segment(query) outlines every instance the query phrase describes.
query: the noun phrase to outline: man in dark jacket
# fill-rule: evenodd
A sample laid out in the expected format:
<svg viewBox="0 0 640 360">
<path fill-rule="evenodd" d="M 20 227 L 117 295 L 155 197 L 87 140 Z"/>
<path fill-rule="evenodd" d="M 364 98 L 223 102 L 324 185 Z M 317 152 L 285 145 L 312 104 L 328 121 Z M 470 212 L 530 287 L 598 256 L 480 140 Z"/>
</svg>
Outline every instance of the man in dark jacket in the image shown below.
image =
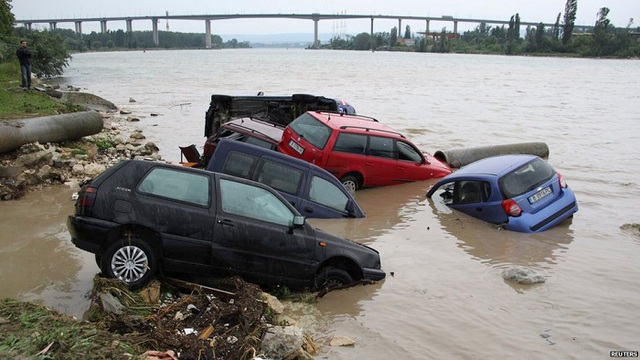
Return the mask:
<svg viewBox="0 0 640 360">
<path fill-rule="evenodd" d="M 19 60 L 21 68 L 21 87 L 25 90 L 30 89 L 31 85 L 31 59 L 32 55 L 30 50 L 27 47 L 26 40 L 20 40 L 21 47 L 17 50 L 16 54 Z"/>
</svg>

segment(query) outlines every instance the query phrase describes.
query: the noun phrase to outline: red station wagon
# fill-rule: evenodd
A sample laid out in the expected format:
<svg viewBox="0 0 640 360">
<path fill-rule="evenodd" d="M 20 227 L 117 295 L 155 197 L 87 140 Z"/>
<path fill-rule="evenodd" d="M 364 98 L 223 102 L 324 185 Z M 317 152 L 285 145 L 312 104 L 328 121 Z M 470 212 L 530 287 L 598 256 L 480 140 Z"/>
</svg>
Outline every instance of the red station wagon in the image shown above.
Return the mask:
<svg viewBox="0 0 640 360">
<path fill-rule="evenodd" d="M 351 193 L 360 188 L 391 185 L 443 177 L 452 172 L 449 166 L 430 155 L 421 151 L 400 133 L 370 117 L 322 112 L 309 111 L 298 117 L 287 126 L 278 145 L 278 151 L 313 163 L 327 170 L 336 176 Z"/>
</svg>

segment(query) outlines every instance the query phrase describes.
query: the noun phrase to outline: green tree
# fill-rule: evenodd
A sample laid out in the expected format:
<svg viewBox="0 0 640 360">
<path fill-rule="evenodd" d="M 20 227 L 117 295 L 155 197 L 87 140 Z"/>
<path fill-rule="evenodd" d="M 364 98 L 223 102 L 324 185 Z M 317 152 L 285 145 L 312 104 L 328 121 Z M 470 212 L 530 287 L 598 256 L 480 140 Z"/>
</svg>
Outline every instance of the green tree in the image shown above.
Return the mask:
<svg viewBox="0 0 640 360">
<path fill-rule="evenodd" d="M 560 28 L 560 21 L 561 13 L 558 13 L 556 20 L 555 24 L 554 22 L 553 33 L 553 40 L 555 41 L 559 40 Z"/>
<path fill-rule="evenodd" d="M 608 15 L 610 11 L 608 7 L 604 7 L 599 10 L 598 15 L 598 19 L 595 24 L 594 29 L 594 33 L 593 37 L 594 43 L 594 47 L 593 51 L 596 56 L 607 56 L 613 54 L 614 50 L 612 44 L 612 38 L 611 34 L 612 26 L 610 26 L 610 20 L 608 19 Z"/>
<path fill-rule="evenodd" d="M 389 46 L 392 47 L 396 45 L 398 37 L 398 31 L 397 27 L 393 27 L 391 30 L 390 37 L 390 41 Z"/>
<path fill-rule="evenodd" d="M 562 43 L 565 45 L 569 43 L 571 39 L 575 24 L 576 15 L 577 11 L 577 0 L 567 0 L 565 7 L 565 11 L 563 28 Z"/>
<path fill-rule="evenodd" d="M 407 25 L 405 29 L 404 39 L 411 39 L 411 29 L 409 25 Z"/>
<path fill-rule="evenodd" d="M 371 49 L 371 36 L 370 34 L 366 32 L 362 32 L 355 36 L 353 40 L 353 46 L 354 50 L 367 50 Z"/>
<path fill-rule="evenodd" d="M 0 40 L 4 39 L 8 40 L 11 38 L 13 31 L 13 25 L 15 18 L 11 10 L 12 9 L 11 0 L 0 0 Z"/>
<path fill-rule="evenodd" d="M 33 31 L 23 27 L 14 28 L 14 34 L 19 38 L 26 39 L 32 51 L 32 65 L 33 73 L 39 77 L 45 77 L 62 75 L 64 67 L 68 66 L 68 61 L 71 57 L 67 48 L 65 40 L 62 36 L 51 31 Z"/>
</svg>

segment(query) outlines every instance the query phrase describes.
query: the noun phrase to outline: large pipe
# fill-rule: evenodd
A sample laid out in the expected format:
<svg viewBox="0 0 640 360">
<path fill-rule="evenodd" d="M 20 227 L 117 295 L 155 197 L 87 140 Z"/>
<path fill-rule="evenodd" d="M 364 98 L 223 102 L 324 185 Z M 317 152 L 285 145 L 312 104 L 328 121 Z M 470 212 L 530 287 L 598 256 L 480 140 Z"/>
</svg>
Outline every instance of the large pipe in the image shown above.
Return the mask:
<svg viewBox="0 0 640 360">
<path fill-rule="evenodd" d="M 47 143 L 48 142 L 58 142 L 75 139 L 101 132 L 104 124 L 102 114 L 92 111 L 81 112 L 42 117 L 17 120 L 8 120 L 0 121 L 0 153 L 2 153 L 14 150 L 25 144 L 33 142 Z"/>
<path fill-rule="evenodd" d="M 529 142 L 527 143 L 522 143 L 475 147 L 464 148 L 445 150 L 439 150 L 434 153 L 434 157 L 453 168 L 458 168 L 481 159 L 493 156 L 511 154 L 529 154 L 536 155 L 543 158 L 548 158 L 549 154 L 549 149 L 546 143 L 540 142 Z"/>
</svg>

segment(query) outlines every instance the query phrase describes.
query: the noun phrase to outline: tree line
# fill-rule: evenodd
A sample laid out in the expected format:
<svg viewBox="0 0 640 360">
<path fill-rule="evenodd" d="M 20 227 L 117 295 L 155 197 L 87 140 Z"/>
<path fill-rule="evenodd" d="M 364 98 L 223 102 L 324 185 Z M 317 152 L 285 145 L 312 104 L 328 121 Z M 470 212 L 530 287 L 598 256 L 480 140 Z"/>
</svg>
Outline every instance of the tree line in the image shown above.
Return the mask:
<svg viewBox="0 0 640 360">
<path fill-rule="evenodd" d="M 610 10 L 604 7 L 599 10 L 597 20 L 589 32 L 576 32 L 574 27 L 579 0 L 566 0 L 564 14 L 558 13 L 555 25 L 548 27 L 541 23 L 537 26 L 529 26 L 522 32 L 519 14 L 513 14 L 507 26 L 490 26 L 483 24 L 460 35 L 447 32 L 445 28 L 435 33 L 412 33 L 410 26 L 406 26 L 404 34 L 400 34 L 399 29 L 394 26 L 390 31 L 371 34 L 365 32 L 344 38 L 335 37 L 325 44 L 320 44 L 320 48 L 358 50 L 376 50 L 454 53 L 486 53 L 516 55 L 539 54 L 563 54 L 570 56 L 633 58 L 640 56 L 640 27 L 633 28 L 633 19 L 624 27 L 615 27 L 608 18 Z M 24 27 L 14 27 L 15 18 L 12 12 L 11 0 L 0 0 L 0 59 L 16 61 L 15 53 L 20 39 L 26 39 L 33 53 L 32 64 L 34 73 L 41 77 L 60 75 L 68 64 L 72 52 L 162 48 L 181 49 L 206 48 L 205 35 L 201 33 L 185 33 L 158 31 L 160 46 L 154 44 L 152 31 L 134 31 L 130 33 L 120 30 L 80 35 L 69 29 L 31 30 Z M 220 35 L 211 35 L 212 48 L 251 48 L 250 42 L 240 42 L 235 39 L 224 42 Z"/>
<path fill-rule="evenodd" d="M 184 33 L 164 31 L 158 31 L 160 46 L 154 44 L 152 31 L 135 31 L 128 33 L 122 30 L 110 31 L 103 33 L 93 32 L 81 35 L 70 29 L 30 30 L 25 27 L 14 27 L 15 17 L 11 11 L 12 7 L 11 0 L 0 0 L 0 61 L 16 61 L 16 50 L 21 39 L 25 39 L 32 53 L 32 65 L 33 73 L 40 77 L 56 76 L 63 74 L 63 69 L 67 66 L 73 52 L 100 51 L 131 49 L 152 49 L 156 48 L 187 49 L 206 48 L 205 35 L 201 33 Z M 249 48 L 252 44 L 232 39 L 225 42 L 219 35 L 211 35 L 211 41 L 212 48 Z"/>
<path fill-rule="evenodd" d="M 320 47 L 331 49 L 408 51 L 448 53 L 483 53 L 517 55 L 537 54 L 542 55 L 559 54 L 569 56 L 631 58 L 640 56 L 640 27 L 633 28 L 633 17 L 625 27 L 615 27 L 608 18 L 610 9 L 605 7 L 599 9 L 596 22 L 591 30 L 575 32 L 575 22 L 578 4 L 578 0 L 567 0 L 564 14 L 558 13 L 554 26 L 548 27 L 541 23 L 536 26 L 528 26 L 522 34 L 519 14 L 514 14 L 510 19 L 508 26 L 489 26 L 484 23 L 469 31 L 465 31 L 462 35 L 454 34 L 443 29 L 439 32 L 412 34 L 410 26 L 406 26 L 404 35 L 400 35 L 398 27 L 393 27 L 390 32 L 381 32 L 371 35 L 365 32 L 344 38 L 335 37 Z"/>
</svg>

